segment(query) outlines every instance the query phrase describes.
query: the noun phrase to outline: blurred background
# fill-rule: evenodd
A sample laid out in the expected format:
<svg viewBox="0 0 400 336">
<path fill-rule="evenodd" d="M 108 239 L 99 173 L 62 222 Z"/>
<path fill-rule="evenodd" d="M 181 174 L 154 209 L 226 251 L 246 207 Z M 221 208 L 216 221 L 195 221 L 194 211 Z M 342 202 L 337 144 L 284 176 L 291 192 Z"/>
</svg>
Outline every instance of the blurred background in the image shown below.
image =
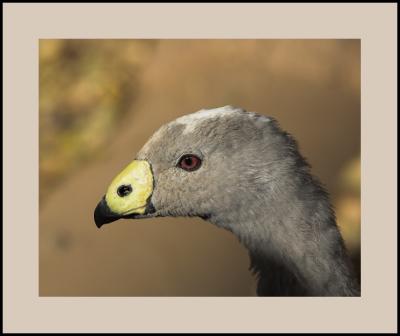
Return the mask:
<svg viewBox="0 0 400 336">
<path fill-rule="evenodd" d="M 255 296 L 255 280 L 249 271 L 248 253 L 232 234 L 197 218 L 161 218 L 136 221 L 123 220 L 98 230 L 93 220 L 93 211 L 113 177 L 131 160 L 146 141 L 161 125 L 179 116 L 205 108 L 233 105 L 275 117 L 283 129 L 289 132 L 298 140 L 301 152 L 308 160 L 313 170 L 330 192 L 340 228 L 358 274 L 360 274 L 360 40 L 62 40 L 40 40 L 40 140 L 40 230 L 39 295 L 44 296 Z"/>
</svg>

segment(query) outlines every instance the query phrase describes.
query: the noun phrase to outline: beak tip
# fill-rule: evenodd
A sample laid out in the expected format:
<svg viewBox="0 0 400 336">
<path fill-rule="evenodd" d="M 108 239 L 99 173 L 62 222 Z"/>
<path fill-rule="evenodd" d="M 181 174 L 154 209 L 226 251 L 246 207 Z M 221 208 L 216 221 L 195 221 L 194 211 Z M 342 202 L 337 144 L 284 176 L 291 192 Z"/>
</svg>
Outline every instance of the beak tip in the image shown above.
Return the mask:
<svg viewBox="0 0 400 336">
<path fill-rule="evenodd" d="M 112 213 L 109 208 L 105 200 L 105 197 L 103 197 L 96 207 L 94 213 L 94 221 L 98 229 L 99 228 L 100 229 L 104 224 L 109 223 L 118 219 L 119 217 Z"/>
<path fill-rule="evenodd" d="M 96 218 L 95 216 L 94 220 L 97 228 L 100 229 L 102 226 L 104 224 L 97 219 Z"/>
<path fill-rule="evenodd" d="M 94 221 L 97 227 L 97 228 L 101 228 L 101 227 L 104 223 L 103 224 L 104 220 L 103 218 L 100 214 L 99 210 L 99 206 L 97 206 L 94 213 Z"/>
</svg>

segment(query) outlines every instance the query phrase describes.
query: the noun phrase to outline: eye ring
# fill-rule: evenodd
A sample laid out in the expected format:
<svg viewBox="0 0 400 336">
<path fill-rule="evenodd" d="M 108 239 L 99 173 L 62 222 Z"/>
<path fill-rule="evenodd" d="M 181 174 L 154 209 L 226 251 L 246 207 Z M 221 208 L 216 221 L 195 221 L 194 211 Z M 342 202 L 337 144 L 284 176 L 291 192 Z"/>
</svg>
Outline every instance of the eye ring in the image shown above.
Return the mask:
<svg viewBox="0 0 400 336">
<path fill-rule="evenodd" d="M 185 154 L 180 157 L 177 166 L 180 168 L 186 171 L 192 172 L 200 168 L 202 161 L 199 157 L 193 154 Z"/>
</svg>

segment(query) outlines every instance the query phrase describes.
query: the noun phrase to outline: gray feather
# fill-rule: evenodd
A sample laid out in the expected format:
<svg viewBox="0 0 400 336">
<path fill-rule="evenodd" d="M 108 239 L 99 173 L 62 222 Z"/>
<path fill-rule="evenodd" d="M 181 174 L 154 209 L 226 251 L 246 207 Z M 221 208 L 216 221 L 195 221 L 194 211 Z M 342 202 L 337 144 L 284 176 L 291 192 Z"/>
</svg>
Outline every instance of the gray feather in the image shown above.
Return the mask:
<svg viewBox="0 0 400 336">
<path fill-rule="evenodd" d="M 251 268 L 258 278 L 258 295 L 359 296 L 359 285 L 355 279 L 327 192 L 311 173 L 310 167 L 300 153 L 296 142 L 292 136 L 282 130 L 275 119 L 237 108 L 228 106 L 213 110 L 205 110 L 176 120 L 160 128 L 138 154 L 137 159 L 146 159 L 151 163 L 155 179 L 155 188 L 151 200 L 156 210 L 155 216 L 199 216 L 220 227 L 231 231 L 248 248 L 251 260 Z M 193 172 L 184 171 L 176 166 L 177 160 L 184 153 L 194 153 L 203 159 L 201 169 Z"/>
</svg>

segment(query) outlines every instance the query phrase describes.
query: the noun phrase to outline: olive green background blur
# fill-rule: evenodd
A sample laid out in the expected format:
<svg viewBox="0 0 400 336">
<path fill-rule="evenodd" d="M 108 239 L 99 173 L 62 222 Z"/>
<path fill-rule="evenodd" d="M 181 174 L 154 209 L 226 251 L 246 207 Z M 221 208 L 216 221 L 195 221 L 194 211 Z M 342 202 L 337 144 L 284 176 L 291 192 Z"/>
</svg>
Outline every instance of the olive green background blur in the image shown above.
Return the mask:
<svg viewBox="0 0 400 336">
<path fill-rule="evenodd" d="M 163 218 L 140 220 L 121 220 L 100 230 L 94 224 L 93 211 L 113 177 L 134 158 L 135 154 L 159 126 L 180 116 L 200 109 L 231 105 L 275 117 L 283 128 L 297 139 L 302 153 L 313 167 L 313 173 L 318 176 L 331 194 L 339 225 L 358 273 L 360 269 L 360 40 L 40 40 L 40 84 L 39 101 L 40 141 L 39 295 L 45 296 L 255 296 L 255 280 L 248 270 L 249 262 L 247 252 L 232 234 L 199 219 L 190 218 Z"/>
</svg>

